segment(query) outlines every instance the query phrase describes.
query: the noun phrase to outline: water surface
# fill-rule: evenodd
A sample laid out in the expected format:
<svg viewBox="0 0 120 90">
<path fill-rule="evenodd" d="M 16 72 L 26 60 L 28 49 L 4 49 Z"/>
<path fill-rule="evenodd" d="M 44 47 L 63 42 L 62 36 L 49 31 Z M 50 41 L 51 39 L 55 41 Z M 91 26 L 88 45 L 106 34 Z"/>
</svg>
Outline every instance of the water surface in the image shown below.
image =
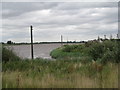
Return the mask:
<svg viewBox="0 0 120 90">
<path fill-rule="evenodd" d="M 55 49 L 61 46 L 61 44 L 35 44 L 33 45 L 34 53 L 34 58 L 40 58 L 51 59 L 50 52 Z M 13 46 L 9 46 L 8 48 L 13 50 L 13 52 L 14 52 L 19 56 L 22 58 L 29 58 L 30 60 L 31 56 L 31 46 L 29 45 L 11 45 Z"/>
<path fill-rule="evenodd" d="M 34 53 L 34 58 L 38 58 L 51 59 L 50 52 L 55 49 L 61 46 L 61 44 L 59 43 L 55 44 L 57 43 L 52 43 L 54 44 L 34 44 L 33 47 L 34 51 L 33 49 Z M 10 45 L 12 46 L 8 46 L 8 48 L 13 50 L 13 52 L 14 52 L 19 56 L 22 58 L 26 58 L 31 59 L 31 45 Z M 69 45 L 76 44 L 80 44 L 78 43 L 69 43 Z"/>
</svg>

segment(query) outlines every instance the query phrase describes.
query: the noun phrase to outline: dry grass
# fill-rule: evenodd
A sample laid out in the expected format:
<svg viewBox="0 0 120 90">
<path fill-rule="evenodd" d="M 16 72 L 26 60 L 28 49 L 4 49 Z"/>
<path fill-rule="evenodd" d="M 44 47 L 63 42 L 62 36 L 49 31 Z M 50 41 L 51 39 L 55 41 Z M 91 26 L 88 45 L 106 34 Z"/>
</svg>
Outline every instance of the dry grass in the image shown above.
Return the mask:
<svg viewBox="0 0 120 90">
<path fill-rule="evenodd" d="M 103 88 L 118 88 L 118 64 L 114 64 L 110 63 L 108 64 L 108 68 L 110 68 L 110 70 L 108 74 L 107 75 L 107 71 L 108 70 L 104 70 L 104 72 L 106 72 L 106 73 L 103 73 L 102 74 L 103 78 L 104 78 L 102 82 L 103 82 L 102 85 Z"/>
<path fill-rule="evenodd" d="M 106 66 L 102 72 L 102 73 L 97 72 L 97 76 L 93 77 L 89 77 L 89 76 L 85 74 L 81 75 L 81 74 L 76 72 L 68 74 L 64 74 L 63 77 L 56 77 L 54 74 L 50 73 L 45 74 L 44 76 L 38 75 L 37 76 L 33 78 L 34 77 L 26 76 L 24 73 L 26 72 L 20 72 L 16 71 L 12 72 L 3 72 L 3 87 L 5 88 L 9 88 L 7 87 L 12 88 L 117 88 L 118 86 L 118 70 L 117 65 L 109 64 L 110 65 Z M 109 67 L 110 69 L 110 71 L 106 71 L 108 70 Z M 101 78 L 102 75 L 102 80 Z"/>
<path fill-rule="evenodd" d="M 83 76 L 81 76 L 81 75 L 77 73 L 75 75 L 75 73 L 68 76 L 65 75 L 64 78 L 58 78 L 51 74 L 46 74 L 43 78 L 42 76 L 42 80 L 38 75 L 38 77 L 32 78 L 24 76 L 23 76 L 22 72 L 20 73 L 18 72 L 14 72 L 8 73 L 10 72 L 7 72 L 3 73 L 3 80 L 5 84 L 6 82 L 5 86 L 2 87 L 8 88 L 9 87 L 14 88 L 18 87 L 16 88 L 91 88 L 95 87 L 94 82 L 95 81 L 87 77 Z M 22 76 L 19 77 L 19 86 L 18 84 L 18 73 Z"/>
<path fill-rule="evenodd" d="M 2 73 L 0 71 L 0 90 L 2 87 Z"/>
<path fill-rule="evenodd" d="M 110 41 L 111 42 L 107 41 L 109 42 L 91 44 L 86 47 L 86 45 L 84 46 L 75 46 L 77 45 L 71 46 L 65 46 L 65 50 L 62 48 L 61 50 L 60 48 L 53 51 L 51 55 L 56 58 L 58 58 L 58 60 L 51 61 L 42 59 L 28 60 L 23 60 L 18 57 L 13 53 L 10 51 L 3 48 L 3 57 L 4 63 L 3 61 L 2 78 L 3 82 L 2 83 L 3 88 L 118 88 L 118 69 L 119 57 L 116 57 L 120 55 L 118 51 L 117 44 Z M 96 60 L 92 62 L 91 63 L 92 60 Z M 105 46 L 104 48 L 102 47 Z"/>
</svg>

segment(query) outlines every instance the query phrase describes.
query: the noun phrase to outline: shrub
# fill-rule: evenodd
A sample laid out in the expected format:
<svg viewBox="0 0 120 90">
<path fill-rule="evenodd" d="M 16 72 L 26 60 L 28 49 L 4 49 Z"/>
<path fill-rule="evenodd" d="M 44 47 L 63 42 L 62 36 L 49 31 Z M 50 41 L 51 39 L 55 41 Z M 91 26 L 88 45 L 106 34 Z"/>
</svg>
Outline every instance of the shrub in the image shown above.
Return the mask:
<svg viewBox="0 0 120 90">
<path fill-rule="evenodd" d="M 58 59 L 58 58 L 71 60 L 78 59 L 82 61 L 83 62 L 94 60 L 96 61 L 100 61 L 101 63 L 105 63 L 109 61 L 116 62 L 116 63 L 120 62 L 120 42 L 116 40 L 106 40 L 101 43 L 99 42 L 90 42 L 86 43 L 90 45 L 86 46 L 86 44 L 82 45 L 64 45 L 63 47 L 53 50 L 51 54 L 52 57 Z M 87 57 L 91 57 L 89 58 L 91 59 L 87 60 L 88 58 L 84 60 L 82 60 L 82 56 L 83 58 Z"/>
<path fill-rule="evenodd" d="M 64 51 L 62 52 L 71 52 L 79 46 L 73 45 L 69 46 L 71 45 L 65 45 L 62 50 Z"/>
<path fill-rule="evenodd" d="M 105 63 L 104 64 L 109 61 L 114 61 L 114 52 L 110 51 L 106 51 L 103 55 L 101 59 L 101 63 Z"/>
<path fill-rule="evenodd" d="M 64 52 L 78 52 L 83 51 L 81 50 L 85 47 L 82 45 L 64 45 L 63 49 L 61 50 Z"/>
<path fill-rule="evenodd" d="M 3 47 L 2 48 L 2 61 L 4 62 L 13 61 L 20 60 L 20 56 L 19 58 L 15 53 L 14 54 L 12 50 L 8 50 L 7 48 Z"/>
<path fill-rule="evenodd" d="M 101 58 L 104 51 L 104 46 L 100 43 L 94 43 L 96 44 L 92 44 L 89 48 L 90 48 L 88 52 L 89 55 L 92 56 L 93 59 L 96 60 L 98 59 L 96 58 Z"/>
</svg>

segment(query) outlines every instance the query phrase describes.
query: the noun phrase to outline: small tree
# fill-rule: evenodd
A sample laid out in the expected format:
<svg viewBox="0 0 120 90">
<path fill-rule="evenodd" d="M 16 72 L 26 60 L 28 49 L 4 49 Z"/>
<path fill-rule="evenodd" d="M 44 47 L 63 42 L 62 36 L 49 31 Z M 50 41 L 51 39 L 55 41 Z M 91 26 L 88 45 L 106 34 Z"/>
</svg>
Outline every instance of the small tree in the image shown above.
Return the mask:
<svg viewBox="0 0 120 90">
<path fill-rule="evenodd" d="M 10 41 L 7 41 L 7 44 L 12 44 L 14 42 Z"/>
</svg>

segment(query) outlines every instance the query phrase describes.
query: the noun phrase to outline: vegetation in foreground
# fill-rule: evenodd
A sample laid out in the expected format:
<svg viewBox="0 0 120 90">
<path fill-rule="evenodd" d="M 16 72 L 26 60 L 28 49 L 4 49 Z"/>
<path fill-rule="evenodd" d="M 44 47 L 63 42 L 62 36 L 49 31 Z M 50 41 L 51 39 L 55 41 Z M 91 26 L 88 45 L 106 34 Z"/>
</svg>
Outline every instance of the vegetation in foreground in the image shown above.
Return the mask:
<svg viewBox="0 0 120 90">
<path fill-rule="evenodd" d="M 116 63 L 120 62 L 120 41 L 114 40 L 107 40 L 101 43 L 97 41 L 95 42 L 89 42 L 85 44 L 79 45 L 65 45 L 62 47 L 56 49 L 51 52 L 51 56 L 54 58 L 59 59 L 64 59 L 62 58 L 66 59 L 77 60 L 75 59 L 85 62 L 85 61 L 87 62 L 91 62 L 93 60 L 98 62 L 104 64 L 107 62 L 112 62 Z"/>
<path fill-rule="evenodd" d="M 7 60 L 6 57 L 3 57 L 3 70 L 2 74 L 3 76 L 2 80 L 3 82 L 2 84 L 3 88 L 117 88 L 118 86 L 118 71 L 119 55 L 120 55 L 118 51 L 119 42 L 115 41 L 106 41 L 102 43 L 97 42 L 93 43 L 88 43 L 84 45 L 66 45 L 52 51 L 51 54 L 52 57 L 56 58 L 56 60 L 48 60 L 38 59 L 40 58 L 33 60 L 21 60 L 18 56 L 18 61 L 15 54 L 12 54 L 12 58 L 11 56 L 12 50 L 11 52 L 5 51 L 6 49 L 7 48 L 3 49 L 4 54 L 7 55 Z"/>
</svg>

